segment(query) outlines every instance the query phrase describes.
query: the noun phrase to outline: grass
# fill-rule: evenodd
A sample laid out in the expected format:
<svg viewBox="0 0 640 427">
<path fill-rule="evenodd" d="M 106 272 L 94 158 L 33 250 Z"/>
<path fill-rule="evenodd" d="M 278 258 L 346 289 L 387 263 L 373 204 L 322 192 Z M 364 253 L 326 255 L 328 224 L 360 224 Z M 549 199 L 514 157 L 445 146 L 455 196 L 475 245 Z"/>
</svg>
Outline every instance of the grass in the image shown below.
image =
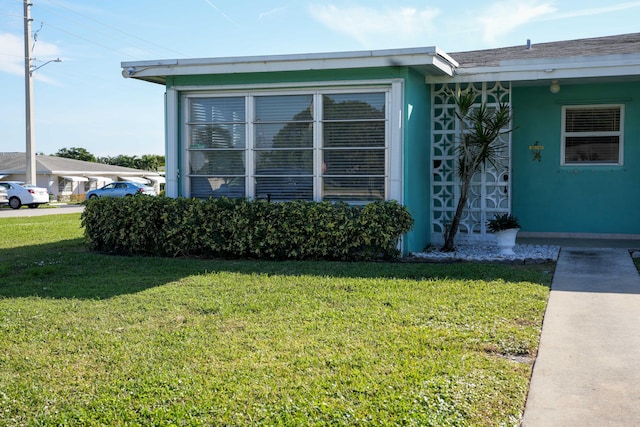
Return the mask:
<svg viewBox="0 0 640 427">
<path fill-rule="evenodd" d="M 474 426 L 519 425 L 554 265 L 520 266 L 449 264 L 274 262 L 118 257 L 87 252 L 83 243 L 78 214 L 39 217 L 0 218 L 0 425 L 152 425 L 163 426 L 176 425 L 391 425 Z"/>
</svg>

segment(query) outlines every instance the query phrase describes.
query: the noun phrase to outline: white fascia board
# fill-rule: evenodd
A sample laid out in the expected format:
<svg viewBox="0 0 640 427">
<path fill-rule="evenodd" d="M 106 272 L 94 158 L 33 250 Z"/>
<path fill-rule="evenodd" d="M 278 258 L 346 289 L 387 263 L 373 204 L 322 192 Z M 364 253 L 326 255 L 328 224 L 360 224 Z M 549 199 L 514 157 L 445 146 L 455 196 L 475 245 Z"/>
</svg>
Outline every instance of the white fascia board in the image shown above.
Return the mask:
<svg viewBox="0 0 640 427">
<path fill-rule="evenodd" d="M 63 178 L 74 182 L 88 182 L 89 180 L 90 179 L 84 176 L 65 175 L 61 177 Z"/>
<path fill-rule="evenodd" d="M 425 76 L 426 83 L 455 83 L 493 81 L 529 81 L 555 79 L 591 78 L 605 77 L 640 76 L 640 54 L 625 55 L 610 55 L 598 57 L 580 57 L 552 58 L 536 60 L 504 61 L 498 66 L 492 67 L 474 67 L 457 69 L 454 76 L 450 78 L 435 76 Z"/>
<path fill-rule="evenodd" d="M 436 47 L 435 48 L 435 54 L 440 57 L 449 64 L 455 68 L 459 67 L 459 63 L 444 51 Z"/>
<path fill-rule="evenodd" d="M 131 70 L 130 78 L 161 77 L 183 75 L 225 74 L 265 72 L 318 70 L 404 66 L 424 68 L 432 73 L 452 76 L 457 63 L 445 53 L 434 47 L 370 51 L 266 56 L 227 58 L 181 59 L 150 61 L 126 62 L 121 63 L 124 72 Z"/>
<path fill-rule="evenodd" d="M 106 172 L 100 172 L 85 170 L 70 170 L 55 170 L 41 171 L 44 173 L 52 175 L 63 176 L 63 177 L 70 176 L 83 176 L 101 174 Z"/>
</svg>

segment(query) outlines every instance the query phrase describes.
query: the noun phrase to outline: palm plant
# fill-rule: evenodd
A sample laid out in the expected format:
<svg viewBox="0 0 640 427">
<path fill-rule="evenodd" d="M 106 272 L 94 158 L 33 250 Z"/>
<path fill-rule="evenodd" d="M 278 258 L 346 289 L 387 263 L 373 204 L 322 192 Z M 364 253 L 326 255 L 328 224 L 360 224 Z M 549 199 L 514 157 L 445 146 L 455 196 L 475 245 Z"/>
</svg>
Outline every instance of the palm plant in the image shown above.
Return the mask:
<svg viewBox="0 0 640 427">
<path fill-rule="evenodd" d="M 510 109 L 507 103 L 500 103 L 496 108 L 490 108 L 484 102 L 479 105 L 474 104 L 478 94 L 471 90 L 450 93 L 454 98 L 456 109 L 455 114 L 461 125 L 462 129 L 461 138 L 457 147 L 457 174 L 460 180 L 460 195 L 454 217 L 445 233 L 445 242 L 440 251 L 450 252 L 455 250 L 454 240 L 459 228 L 461 218 L 468 200 L 473 176 L 478 172 L 488 163 L 496 167 L 504 145 L 499 143 L 498 137 L 512 130 L 505 130 L 511 121 Z"/>
</svg>

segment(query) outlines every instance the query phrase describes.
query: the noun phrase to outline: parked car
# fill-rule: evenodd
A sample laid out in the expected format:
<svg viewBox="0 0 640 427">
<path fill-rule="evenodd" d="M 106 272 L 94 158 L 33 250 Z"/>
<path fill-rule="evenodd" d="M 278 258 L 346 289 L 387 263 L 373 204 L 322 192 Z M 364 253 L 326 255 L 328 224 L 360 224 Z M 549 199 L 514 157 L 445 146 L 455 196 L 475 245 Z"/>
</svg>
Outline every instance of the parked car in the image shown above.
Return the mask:
<svg viewBox="0 0 640 427">
<path fill-rule="evenodd" d="M 0 207 L 7 205 L 8 205 L 8 193 L 6 189 L 6 188 L 0 186 Z"/>
<path fill-rule="evenodd" d="M 121 197 L 137 195 L 143 195 L 156 196 L 156 190 L 152 187 L 134 182 L 127 181 L 125 182 L 113 182 L 106 185 L 101 188 L 89 191 L 86 195 L 87 200 L 99 197 Z"/>
<path fill-rule="evenodd" d="M 0 186 L 6 189 L 8 197 L 8 203 L 11 208 L 15 209 L 19 209 L 23 204 L 31 208 L 37 208 L 39 205 L 49 203 L 49 198 L 48 191 L 44 188 L 33 185 L 15 181 L 7 181 L 3 182 L 0 182 Z"/>
</svg>

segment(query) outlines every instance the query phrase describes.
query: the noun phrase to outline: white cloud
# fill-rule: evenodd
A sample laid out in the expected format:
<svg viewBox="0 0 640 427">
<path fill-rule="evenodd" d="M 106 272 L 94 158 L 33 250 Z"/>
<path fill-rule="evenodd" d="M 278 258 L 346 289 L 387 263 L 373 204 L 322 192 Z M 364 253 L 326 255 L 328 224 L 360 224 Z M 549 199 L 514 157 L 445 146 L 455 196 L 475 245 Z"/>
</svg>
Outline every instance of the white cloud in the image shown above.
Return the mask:
<svg viewBox="0 0 640 427">
<path fill-rule="evenodd" d="M 640 7 L 640 2 L 636 1 L 637 2 L 632 2 L 616 4 L 609 4 L 609 5 L 597 8 L 585 9 L 574 11 L 560 13 L 549 19 L 562 19 L 580 17 L 590 16 L 594 16 L 636 8 Z"/>
<path fill-rule="evenodd" d="M 24 48 L 23 39 L 12 34 L 4 33 L 0 33 L 0 46 L 2 46 L 2 53 L 0 56 L 0 71 L 17 75 L 24 74 Z"/>
<path fill-rule="evenodd" d="M 2 51 L 0 55 L 0 72 L 3 72 L 15 75 L 25 75 L 25 67 L 24 42 L 23 38 L 9 33 L 0 33 L 0 46 L 2 46 Z M 59 54 L 59 50 L 56 45 L 49 43 L 38 41 L 35 45 L 35 50 L 31 57 L 38 60 L 32 62 L 32 65 L 37 67 L 50 59 L 55 59 Z M 50 82 L 49 80 L 43 77 L 36 76 L 39 80 Z"/>
<path fill-rule="evenodd" d="M 310 5 L 309 9 L 312 16 L 327 27 L 333 30 L 350 36 L 365 46 L 371 47 L 382 42 L 389 45 L 389 39 L 396 45 L 402 42 L 414 42 L 422 44 L 425 35 L 433 34 L 433 22 L 440 12 L 436 9 L 426 8 L 421 10 L 409 7 L 393 8 L 382 10 L 359 6 L 347 7 L 338 7 L 334 5 Z"/>
<path fill-rule="evenodd" d="M 558 10 L 550 3 L 538 3 L 527 0 L 521 0 L 513 1 L 508 0 L 495 3 L 487 8 L 483 14 L 477 18 L 483 31 L 483 37 L 485 42 L 493 44 L 501 37 L 511 32 L 515 29 L 521 26 L 540 18 L 547 17 Z"/>
</svg>

